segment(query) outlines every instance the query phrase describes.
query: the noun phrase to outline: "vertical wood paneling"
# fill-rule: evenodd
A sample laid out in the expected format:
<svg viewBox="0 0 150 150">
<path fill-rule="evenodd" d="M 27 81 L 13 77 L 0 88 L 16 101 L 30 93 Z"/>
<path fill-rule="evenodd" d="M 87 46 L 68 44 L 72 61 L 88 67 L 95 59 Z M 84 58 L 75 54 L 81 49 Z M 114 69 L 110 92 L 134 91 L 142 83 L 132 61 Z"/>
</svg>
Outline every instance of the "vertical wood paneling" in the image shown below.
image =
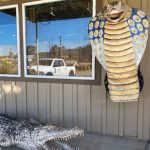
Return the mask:
<svg viewBox="0 0 150 150">
<path fill-rule="evenodd" d="M 26 109 L 27 105 L 27 101 L 25 100 L 27 100 L 26 95 L 26 83 L 24 82 L 17 82 L 16 84 L 17 88 L 16 86 L 16 93 L 17 91 L 16 96 L 17 107 L 17 111 L 16 111 L 18 116 L 25 117 L 26 117 L 26 115 L 27 111 L 26 113 L 27 107 Z"/>
<path fill-rule="evenodd" d="M 39 121 L 42 122 L 47 122 L 47 100 L 48 102 L 50 97 L 49 92 L 49 87 L 48 85 L 50 84 L 46 83 L 39 83 L 38 86 L 38 94 L 37 92 L 38 96 L 38 109 L 39 113 L 38 111 L 39 117 Z"/>
<path fill-rule="evenodd" d="M 131 136 L 137 136 L 138 127 L 137 122 L 138 124 L 138 103 L 136 102 L 134 103 L 125 103 L 124 110 L 125 108 L 124 113 L 124 135 Z M 131 7 L 137 8 L 141 8 L 141 0 L 127 0 L 127 4 Z"/>
<path fill-rule="evenodd" d="M 119 128 L 118 126 L 119 130 L 119 136 L 123 136 L 124 134 L 124 110 L 125 104 L 124 103 L 120 103 L 119 106 L 119 119 L 118 117 L 119 121 L 118 120 L 119 124 Z"/>
<path fill-rule="evenodd" d="M 124 122 L 124 135 L 129 136 L 137 136 L 137 127 L 138 119 L 137 121 L 138 115 L 137 117 L 138 111 L 138 103 L 136 102 L 132 102 L 130 103 L 125 103 L 125 107 Z"/>
<path fill-rule="evenodd" d="M 69 127 L 73 126 L 73 89 L 72 85 L 66 84 L 64 86 L 64 125 Z"/>
<path fill-rule="evenodd" d="M 107 102 L 106 97 L 107 99 L 106 93 L 106 89 L 104 85 L 104 80 L 106 72 L 103 70 L 102 69 L 101 78 L 102 83 L 100 87 L 101 88 L 100 93 L 99 97 L 100 96 L 102 107 L 101 105 L 102 111 L 102 133 L 105 134 L 107 133 Z"/>
<path fill-rule="evenodd" d="M 144 122 L 143 127 L 143 138 L 145 139 L 149 138 L 149 134 L 150 122 L 150 108 L 149 110 L 150 106 L 149 108 L 150 104 L 150 94 L 149 90 L 150 82 L 150 70 L 148 65 L 150 62 L 149 56 L 150 54 L 149 50 L 147 47 L 147 50 L 145 54 L 143 59 L 145 60 L 142 63 L 142 67 L 141 65 L 143 72 L 144 78 L 146 82 L 145 83 L 143 93 L 144 91 L 144 109 L 143 124 Z M 148 47 L 149 47 L 150 46 L 150 42 L 148 42 Z"/>
<path fill-rule="evenodd" d="M 104 3 L 100 0 L 97 0 L 96 3 L 96 12 L 99 13 L 100 12 L 102 8 L 102 3 Z"/>
<path fill-rule="evenodd" d="M 91 131 L 91 88 L 92 87 L 88 86 L 86 88 L 87 95 L 85 96 L 87 96 L 86 99 L 86 112 L 87 114 L 86 113 L 87 119 L 87 123 L 86 121 L 87 127 L 87 131 Z"/>
<path fill-rule="evenodd" d="M 38 111 L 38 100 L 37 87 L 37 83 L 27 83 L 27 117 L 30 118 L 34 118 L 38 120 L 39 113 L 38 115 L 39 112 Z"/>
<path fill-rule="evenodd" d="M 5 94 L 3 88 L 3 81 L 0 81 L 0 113 L 5 113 L 6 110 L 5 109 L 6 105 L 5 107 Z"/>
<path fill-rule="evenodd" d="M 144 92 L 142 91 L 139 99 L 138 106 L 138 115 L 137 113 L 138 117 L 138 124 L 137 122 L 138 126 L 138 129 L 137 134 L 139 139 L 143 139 L 143 119 L 144 115 L 143 117 L 144 113 L 143 114 L 144 110 Z M 146 3 L 147 0 L 142 0 L 138 3 L 140 3 L 138 7 L 139 8 L 146 12 L 146 6 L 147 8 Z M 142 69 L 143 71 L 143 68 Z"/>
<path fill-rule="evenodd" d="M 101 105 L 102 107 L 101 102 L 101 98 L 102 94 L 101 96 L 102 93 L 98 95 L 97 92 L 98 94 L 101 90 L 101 87 L 99 86 L 91 86 L 91 95 L 92 93 L 91 97 L 91 101 L 92 99 L 91 104 L 91 130 L 95 132 L 101 132 L 102 128 L 102 110 Z"/>
<path fill-rule="evenodd" d="M 147 14 L 148 8 L 148 0 L 141 0 L 141 4 L 142 6 L 141 7 L 143 11 Z"/>
<path fill-rule="evenodd" d="M 102 6 L 106 6 L 109 2 L 109 0 L 102 0 Z"/>
<path fill-rule="evenodd" d="M 51 84 L 51 122 L 55 124 L 62 124 L 63 116 L 63 106 L 62 106 L 63 104 L 62 102 L 63 98 L 62 91 L 62 84 Z"/>
<path fill-rule="evenodd" d="M 118 135 L 118 134 L 119 128 L 118 130 L 119 126 L 118 128 L 119 113 L 119 104 L 117 103 L 112 102 L 109 97 L 109 96 L 108 94 L 107 101 L 107 133 L 111 134 Z"/>
<path fill-rule="evenodd" d="M 149 56 L 150 56 L 149 48 L 150 46 L 150 40 L 148 40 L 148 43 L 146 51 L 143 58 L 142 59 L 141 67 L 142 73 L 144 77 L 145 82 L 143 92 L 143 104 L 144 102 L 143 107 L 144 105 L 143 112 L 143 128 L 141 129 L 143 134 L 143 139 L 148 139 L 150 137 L 149 133 L 150 133 L 149 129 L 150 127 L 150 108 L 149 110 L 150 102 L 150 94 L 149 90 L 150 82 L 150 72 L 149 65 L 148 65 L 150 62 Z M 148 15 L 149 17 L 150 15 L 150 1 L 148 0 L 142 0 L 142 8 Z M 150 33 L 149 36 L 150 38 Z"/>
<path fill-rule="evenodd" d="M 58 85 L 59 91 L 59 124 L 62 125 L 63 125 L 64 121 L 64 96 L 63 98 L 64 92 L 64 88 L 62 84 L 60 84 Z"/>
<path fill-rule="evenodd" d="M 51 123 L 51 84 L 48 83 L 46 89 L 47 87 L 47 104 L 46 108 L 47 118 L 47 123 Z"/>
<path fill-rule="evenodd" d="M 55 124 L 58 124 L 59 122 L 59 88 L 58 84 L 51 84 L 51 122 Z"/>
<path fill-rule="evenodd" d="M 73 125 L 76 126 L 77 126 L 78 122 L 78 99 L 77 101 L 78 96 L 76 95 L 78 95 L 77 90 L 77 85 L 75 84 L 73 84 L 73 94 L 72 92 L 73 96 Z"/>
<path fill-rule="evenodd" d="M 127 3 L 127 0 L 122 0 L 122 2 Z"/>
<path fill-rule="evenodd" d="M 137 8 L 141 8 L 141 0 L 127 0 L 128 5 L 131 7 Z"/>
<path fill-rule="evenodd" d="M 13 115 L 16 115 L 16 104 L 17 106 L 16 101 L 16 96 L 14 92 L 13 91 L 14 85 L 15 87 L 15 82 L 5 82 L 4 86 L 5 88 L 6 91 L 7 89 L 6 98 L 6 112 Z"/>
<path fill-rule="evenodd" d="M 143 113 L 144 109 L 143 111 L 144 105 L 144 100 L 143 102 L 144 96 L 142 91 L 138 104 L 138 115 L 137 113 L 138 117 L 138 138 L 141 139 L 143 138 Z"/>
<path fill-rule="evenodd" d="M 87 98 L 88 100 L 90 96 L 90 86 L 88 85 L 78 85 L 78 123 L 79 127 L 84 128 L 82 129 L 87 129 L 87 117 L 89 118 L 91 116 L 87 116 Z"/>
</svg>

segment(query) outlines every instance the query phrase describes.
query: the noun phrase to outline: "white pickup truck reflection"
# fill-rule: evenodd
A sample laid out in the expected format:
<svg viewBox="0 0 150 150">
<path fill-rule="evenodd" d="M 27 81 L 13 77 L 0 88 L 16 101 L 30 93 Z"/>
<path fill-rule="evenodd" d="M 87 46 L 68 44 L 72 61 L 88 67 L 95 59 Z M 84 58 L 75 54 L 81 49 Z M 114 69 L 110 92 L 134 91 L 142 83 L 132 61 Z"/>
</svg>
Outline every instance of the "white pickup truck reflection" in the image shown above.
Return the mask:
<svg viewBox="0 0 150 150">
<path fill-rule="evenodd" d="M 52 59 L 49 58 L 45 59 L 40 59 L 39 61 L 39 65 L 34 65 L 29 67 L 29 69 L 33 70 L 39 74 L 40 75 L 58 76 L 74 76 L 75 74 L 75 66 L 66 66 L 65 61 L 62 59 Z"/>
</svg>

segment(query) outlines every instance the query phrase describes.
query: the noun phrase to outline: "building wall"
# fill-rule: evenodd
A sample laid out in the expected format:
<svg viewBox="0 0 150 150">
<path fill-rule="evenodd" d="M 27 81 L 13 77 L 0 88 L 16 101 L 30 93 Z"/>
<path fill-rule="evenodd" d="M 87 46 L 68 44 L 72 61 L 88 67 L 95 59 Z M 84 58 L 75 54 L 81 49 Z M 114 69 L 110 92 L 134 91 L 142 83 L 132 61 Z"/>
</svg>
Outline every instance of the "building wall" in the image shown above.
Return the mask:
<svg viewBox="0 0 150 150">
<path fill-rule="evenodd" d="M 138 102 L 126 103 L 112 103 L 109 98 L 109 95 L 107 94 L 103 83 L 105 74 L 103 69 L 101 78 L 102 82 L 101 86 L 72 84 L 50 83 L 26 82 L 13 82 L 0 81 L 0 113 L 8 113 L 18 115 L 24 117 L 30 118 L 34 118 L 42 122 L 53 123 L 60 125 L 64 125 L 69 127 L 74 126 L 78 126 L 89 131 L 92 131 L 105 134 L 110 134 L 122 136 L 128 136 L 135 137 L 141 139 L 149 139 L 150 134 L 150 90 L 149 92 L 150 84 L 150 66 L 149 68 L 150 60 L 150 53 L 149 49 L 150 45 L 150 40 L 149 40 L 146 52 L 142 60 L 141 65 L 141 70 L 144 76 L 145 82 L 144 88 L 141 94 L 140 98 Z M 140 8 L 150 15 L 150 0 L 128 0 L 128 5 Z M 101 2 L 99 0 L 97 4 L 99 10 Z M 102 4 L 106 4 L 109 0 L 104 0 Z M 16 86 L 18 87 L 16 90 Z"/>
</svg>

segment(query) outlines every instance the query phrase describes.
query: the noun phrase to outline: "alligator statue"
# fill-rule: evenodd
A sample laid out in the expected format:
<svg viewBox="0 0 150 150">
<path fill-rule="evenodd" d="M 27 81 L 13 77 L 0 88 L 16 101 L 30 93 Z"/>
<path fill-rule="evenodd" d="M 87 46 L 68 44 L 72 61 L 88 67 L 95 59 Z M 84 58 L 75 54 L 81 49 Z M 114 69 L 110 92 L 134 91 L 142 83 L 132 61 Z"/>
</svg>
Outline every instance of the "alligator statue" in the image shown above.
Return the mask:
<svg viewBox="0 0 150 150">
<path fill-rule="evenodd" d="M 0 114 L 0 148 L 1 150 L 5 147 L 15 146 L 16 147 L 27 150 L 55 150 L 53 149 L 60 150 L 71 150 L 75 149 L 63 142 L 66 141 L 72 138 L 76 138 L 78 136 L 82 136 L 84 135 L 84 131 L 80 129 L 76 128 L 67 129 L 67 128 L 60 127 L 53 125 L 47 125 L 41 124 L 36 121 L 32 120 L 26 120 L 16 116 L 12 116 L 7 114 Z"/>
</svg>

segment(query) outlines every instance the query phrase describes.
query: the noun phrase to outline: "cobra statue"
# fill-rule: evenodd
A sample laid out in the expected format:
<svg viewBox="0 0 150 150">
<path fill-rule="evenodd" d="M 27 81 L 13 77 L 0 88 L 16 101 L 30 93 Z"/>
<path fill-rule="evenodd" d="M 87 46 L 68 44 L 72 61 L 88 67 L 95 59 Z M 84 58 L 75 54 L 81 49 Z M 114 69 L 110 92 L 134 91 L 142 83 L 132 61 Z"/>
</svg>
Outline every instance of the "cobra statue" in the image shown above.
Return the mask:
<svg viewBox="0 0 150 150">
<path fill-rule="evenodd" d="M 143 78 L 141 74 L 138 70 L 140 62 L 145 51 L 148 37 L 148 29 L 149 23 L 146 14 L 142 11 L 135 8 L 131 8 L 124 3 L 120 1 L 116 1 L 111 3 L 104 7 L 102 11 L 94 17 L 92 19 L 89 24 L 88 30 L 91 44 L 93 52 L 100 63 L 106 71 L 107 73 L 105 81 L 106 87 L 109 92 L 111 100 L 115 102 L 120 102 L 137 101 L 139 97 L 140 91 L 143 85 Z"/>
<path fill-rule="evenodd" d="M 80 150 L 77 148 L 73 148 L 68 145 L 64 143 L 64 141 L 68 141 L 69 139 L 74 138 L 78 136 L 82 136 L 84 133 L 84 131 L 80 129 L 76 128 L 69 129 L 61 127 L 58 127 L 54 125 L 43 125 L 34 120 L 32 120 L 28 121 L 19 117 L 6 114 L 0 114 L 0 149 L 3 149 L 3 147 L 7 147 L 14 146 L 27 150 L 71 150 L 76 149 Z"/>
</svg>

